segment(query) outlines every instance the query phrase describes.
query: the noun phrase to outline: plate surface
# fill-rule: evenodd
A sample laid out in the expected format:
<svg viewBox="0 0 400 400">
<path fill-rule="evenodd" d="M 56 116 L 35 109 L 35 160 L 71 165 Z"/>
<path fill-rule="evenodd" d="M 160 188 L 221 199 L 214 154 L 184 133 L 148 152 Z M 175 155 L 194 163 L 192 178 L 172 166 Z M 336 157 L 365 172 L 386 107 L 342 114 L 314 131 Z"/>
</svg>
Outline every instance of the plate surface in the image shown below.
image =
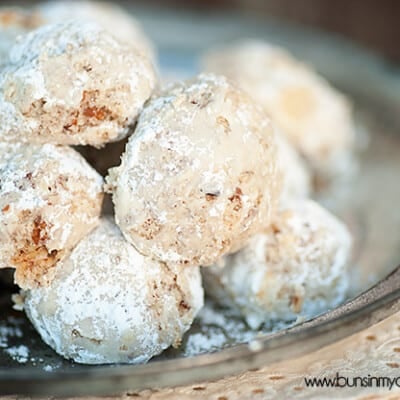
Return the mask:
<svg viewBox="0 0 400 400">
<path fill-rule="evenodd" d="M 400 75 L 377 58 L 347 42 L 320 33 L 271 21 L 259 20 L 236 15 L 160 14 L 143 11 L 139 13 L 145 29 L 159 47 L 162 73 L 168 79 L 193 75 L 198 68 L 198 57 L 207 47 L 243 37 L 261 37 L 287 47 L 299 57 L 312 65 L 354 100 L 360 132 L 360 144 L 369 143 L 369 147 L 361 149 L 359 175 L 346 187 L 331 193 L 323 193 L 319 199 L 348 223 L 356 239 L 354 259 L 352 297 L 370 287 L 381 279 L 400 262 L 400 213 L 396 212 L 400 199 L 400 186 L 397 181 L 400 168 Z M 296 335 L 287 335 L 280 343 L 285 349 L 276 358 L 268 341 L 271 333 L 286 327 L 282 325 L 267 326 L 260 332 L 251 332 L 241 320 L 208 303 L 178 350 L 168 351 L 145 366 L 117 366 L 103 367 L 81 366 L 62 359 L 44 344 L 21 313 L 12 310 L 9 291 L 0 286 L 0 393 L 36 393 L 53 395 L 102 394 L 169 384 L 182 384 L 240 371 L 270 360 L 290 358 L 296 354 L 288 350 L 302 338 L 308 339 L 318 334 L 319 330 L 311 326 Z M 356 330 L 358 314 L 354 312 L 349 318 L 347 335 Z M 305 346 L 303 351 L 307 351 L 335 339 L 331 338 Z M 251 341 L 251 346 L 237 346 Z"/>
</svg>

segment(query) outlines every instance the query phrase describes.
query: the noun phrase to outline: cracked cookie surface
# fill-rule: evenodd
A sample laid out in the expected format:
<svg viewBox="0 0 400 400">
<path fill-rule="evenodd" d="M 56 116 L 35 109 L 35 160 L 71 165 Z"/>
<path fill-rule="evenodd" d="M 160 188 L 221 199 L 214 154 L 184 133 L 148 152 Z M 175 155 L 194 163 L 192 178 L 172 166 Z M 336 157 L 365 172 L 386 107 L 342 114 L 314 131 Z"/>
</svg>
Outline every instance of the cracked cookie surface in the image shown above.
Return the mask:
<svg viewBox="0 0 400 400">
<path fill-rule="evenodd" d="M 88 144 L 101 148 L 105 143 L 120 140 L 128 134 L 142 108 L 144 103 L 150 96 L 155 85 L 155 72 L 148 58 L 130 46 L 121 43 L 108 33 L 94 23 L 76 20 L 58 24 L 43 26 L 19 38 L 18 42 L 11 48 L 8 60 L 0 77 L 0 142 L 46 143 L 70 145 Z"/>
<path fill-rule="evenodd" d="M 15 278 L 17 284 L 24 288 L 47 284 L 54 266 L 63 257 L 88 233 L 98 224 L 102 205 L 103 194 L 102 187 L 103 181 L 100 175 L 89 166 L 77 152 L 67 147 L 48 145 L 2 144 L 0 146 L 0 268 L 12 267 L 16 269 Z"/>
</svg>

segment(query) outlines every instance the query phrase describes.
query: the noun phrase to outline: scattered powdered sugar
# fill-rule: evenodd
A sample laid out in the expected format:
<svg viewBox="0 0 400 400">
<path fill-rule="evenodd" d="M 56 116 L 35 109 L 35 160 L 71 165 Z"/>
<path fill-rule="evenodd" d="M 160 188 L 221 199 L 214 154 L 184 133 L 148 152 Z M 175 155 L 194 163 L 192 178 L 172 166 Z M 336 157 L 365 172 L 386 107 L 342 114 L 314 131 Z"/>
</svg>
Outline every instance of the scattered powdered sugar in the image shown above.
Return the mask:
<svg viewBox="0 0 400 400">
<path fill-rule="evenodd" d="M 14 346 L 6 349 L 5 352 L 12 357 L 12 359 L 18 362 L 23 364 L 28 362 L 29 358 L 29 348 L 23 345 L 18 345 L 20 346 Z"/>
<path fill-rule="evenodd" d="M 0 328 L 0 349 L 3 349 L 2 352 L 7 355 L 13 360 L 21 364 L 25 364 L 29 361 L 35 362 L 35 360 L 30 358 L 30 352 L 29 348 L 25 345 L 21 344 L 13 344 L 21 342 L 24 336 L 21 324 L 21 320 L 17 319 L 13 317 L 8 317 L 5 321 L 1 321 Z"/>
<path fill-rule="evenodd" d="M 214 333 L 212 328 L 206 333 L 197 333 L 190 335 L 187 341 L 185 352 L 185 355 L 190 356 L 217 350 L 223 347 L 226 342 L 226 335 L 216 329 Z"/>
<path fill-rule="evenodd" d="M 9 345 L 9 339 L 12 338 L 20 338 L 24 337 L 22 331 L 18 325 L 14 324 L 13 323 L 13 319 L 10 319 L 11 324 L 6 326 L 0 325 L 0 348 L 6 349 Z"/>
<path fill-rule="evenodd" d="M 182 354 L 187 357 L 207 353 L 214 352 L 237 344 L 250 343 L 259 337 L 274 333 L 279 330 L 287 328 L 296 323 L 296 321 L 288 322 L 276 321 L 264 326 L 259 330 L 254 330 L 248 327 L 242 318 L 237 315 L 234 311 L 217 306 L 213 301 L 208 300 L 203 308 L 200 312 L 192 329 L 186 337 L 182 346 Z"/>
</svg>

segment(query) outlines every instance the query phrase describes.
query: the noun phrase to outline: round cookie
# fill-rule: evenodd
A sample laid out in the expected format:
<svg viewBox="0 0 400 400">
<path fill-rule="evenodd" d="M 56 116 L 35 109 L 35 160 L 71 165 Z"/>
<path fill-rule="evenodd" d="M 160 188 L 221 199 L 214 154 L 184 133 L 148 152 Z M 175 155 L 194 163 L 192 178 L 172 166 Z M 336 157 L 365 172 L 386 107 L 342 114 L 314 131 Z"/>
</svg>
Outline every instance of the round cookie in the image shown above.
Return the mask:
<svg viewBox="0 0 400 400">
<path fill-rule="evenodd" d="M 156 58 L 153 46 L 145 35 L 138 21 L 131 15 L 117 4 L 100 1 L 67 1 L 51 1 L 40 4 L 37 8 L 37 13 L 48 23 L 59 23 L 67 20 L 82 19 L 94 22 L 100 25 L 107 31 L 120 41 L 133 46 L 148 57 L 154 62 Z"/>
<path fill-rule="evenodd" d="M 280 171 L 282 178 L 282 191 L 280 204 L 285 204 L 292 201 L 309 197 L 311 192 L 311 177 L 309 169 L 296 150 L 282 133 L 278 131 L 276 134 L 278 170 Z"/>
<path fill-rule="evenodd" d="M 42 24 L 42 19 L 36 14 L 29 12 L 24 9 L 15 7 L 0 7 L 0 66 L 6 62 L 7 62 L 10 50 L 14 44 L 18 36 L 26 33 Z"/>
<path fill-rule="evenodd" d="M 86 235 L 98 224 L 103 198 L 102 187 L 103 181 L 100 175 L 92 169 L 80 155 L 71 148 L 51 145 L 42 145 L 7 144 L 1 143 L 0 148 L 0 268 L 12 267 L 16 269 L 15 282 L 23 288 L 27 288 L 48 283 L 44 276 L 63 257 Z M 49 272 L 46 277 L 52 276 Z"/>
<path fill-rule="evenodd" d="M 116 221 L 127 239 L 142 253 L 168 263 L 178 263 L 188 265 L 210 265 L 223 255 L 241 247 L 248 238 L 268 223 L 279 194 L 280 184 L 276 166 L 276 154 L 275 139 L 269 120 L 250 98 L 223 78 L 210 74 L 197 76 L 191 80 L 173 85 L 151 100 L 141 114 L 134 134 L 130 137 L 120 166 L 110 170 L 107 180 L 115 206 Z"/>
<path fill-rule="evenodd" d="M 352 149 L 354 144 L 355 130 L 351 107 L 347 99 L 334 89 L 321 77 L 307 66 L 296 60 L 284 50 L 261 41 L 248 40 L 235 43 L 227 47 L 210 52 L 205 56 L 204 63 L 206 70 L 224 75 L 236 82 L 264 107 L 273 120 L 299 151 L 305 157 L 316 172 L 328 178 L 347 174 L 353 165 Z"/>
<path fill-rule="evenodd" d="M 203 269 L 203 276 L 206 293 L 221 304 L 237 310 L 246 320 L 250 327 L 257 329 L 264 323 L 276 320 L 290 321 L 299 317 L 310 317 L 337 305 L 344 300 L 348 285 L 348 275 L 346 269 L 351 254 L 351 237 L 345 225 L 318 204 L 308 200 L 300 200 L 276 214 L 271 227 L 263 233 L 254 236 L 245 248 L 225 258 L 222 264 Z"/>
<path fill-rule="evenodd" d="M 63 144 L 88 144 L 99 147 L 108 142 L 120 140 L 128 134 L 144 104 L 151 94 L 155 83 L 155 74 L 149 59 L 130 46 L 121 43 L 108 33 L 92 23 L 83 21 L 71 21 L 66 23 L 44 26 L 21 37 L 11 49 L 9 59 L 0 77 L 0 141 Z"/>
<path fill-rule="evenodd" d="M 108 220 L 103 220 L 99 227 L 80 242 L 69 257 L 57 265 L 55 277 L 49 287 L 42 287 L 28 291 L 24 295 L 24 308 L 28 316 L 45 342 L 61 355 L 80 363 L 91 364 L 122 363 L 143 363 L 172 345 L 178 346 L 184 333 L 189 329 L 195 316 L 203 304 L 203 293 L 199 268 L 189 268 L 168 266 L 141 255 L 125 240 L 117 227 Z"/>
</svg>

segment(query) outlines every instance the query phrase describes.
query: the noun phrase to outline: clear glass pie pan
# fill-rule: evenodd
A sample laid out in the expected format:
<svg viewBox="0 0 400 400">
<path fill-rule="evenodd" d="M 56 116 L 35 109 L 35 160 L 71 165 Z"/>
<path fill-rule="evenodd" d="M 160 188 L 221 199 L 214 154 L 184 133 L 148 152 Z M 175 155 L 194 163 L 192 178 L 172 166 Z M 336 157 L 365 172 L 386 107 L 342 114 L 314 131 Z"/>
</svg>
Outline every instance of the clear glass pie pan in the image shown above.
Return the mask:
<svg viewBox="0 0 400 400">
<path fill-rule="evenodd" d="M 400 72 L 376 57 L 345 41 L 321 33 L 268 20 L 236 14 L 205 15 L 170 12 L 158 12 L 142 10 L 139 14 L 146 30 L 159 47 L 162 72 L 165 77 L 190 76 L 196 72 L 198 56 L 208 47 L 241 37 L 259 37 L 287 47 L 300 58 L 310 63 L 354 101 L 361 138 L 368 139 L 370 145 L 361 152 L 361 163 L 359 175 L 346 190 L 322 195 L 321 200 L 348 223 L 355 237 L 354 271 L 352 294 L 353 300 L 336 309 L 302 324 L 280 330 L 276 327 L 257 335 L 231 336 L 225 331 L 226 340 L 199 355 L 185 351 L 169 352 L 146 365 L 81 366 L 61 359 L 43 344 L 22 315 L 11 308 L 8 292 L 0 292 L 0 394 L 14 394 L 58 396 L 109 394 L 154 387 L 181 385 L 218 378 L 305 354 L 352 334 L 400 310 L 400 270 L 394 269 L 400 262 L 400 213 L 396 210 L 400 202 L 400 186 L 398 180 L 400 169 Z M 198 321 L 185 340 L 186 346 L 194 334 L 216 333 L 203 320 Z M 2 332 L 8 332 L 7 343 L 2 342 Z M 249 343 L 240 343 L 244 337 L 251 338 Z M 24 354 L 24 349 L 28 349 L 28 355 Z M 21 350 L 13 353 L 10 349 Z"/>
</svg>

